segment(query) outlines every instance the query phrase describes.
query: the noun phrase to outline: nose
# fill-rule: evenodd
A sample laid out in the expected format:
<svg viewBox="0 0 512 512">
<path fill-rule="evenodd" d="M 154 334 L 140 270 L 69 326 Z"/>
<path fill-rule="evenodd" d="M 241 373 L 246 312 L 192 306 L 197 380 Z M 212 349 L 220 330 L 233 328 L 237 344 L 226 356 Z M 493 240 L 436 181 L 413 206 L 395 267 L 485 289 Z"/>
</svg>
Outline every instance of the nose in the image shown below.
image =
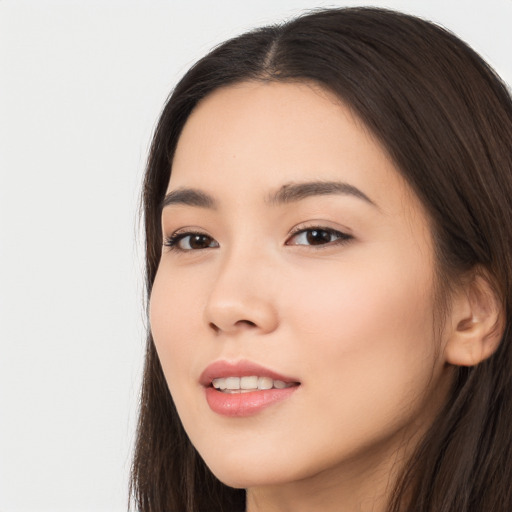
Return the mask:
<svg viewBox="0 0 512 512">
<path fill-rule="evenodd" d="M 278 325 L 278 317 L 275 300 L 274 278 L 270 269 L 263 258 L 232 255 L 229 259 L 219 263 L 219 268 L 205 307 L 205 320 L 208 326 L 217 334 L 235 334 L 245 331 L 252 331 L 256 333 L 265 334 L 274 331 Z"/>
</svg>

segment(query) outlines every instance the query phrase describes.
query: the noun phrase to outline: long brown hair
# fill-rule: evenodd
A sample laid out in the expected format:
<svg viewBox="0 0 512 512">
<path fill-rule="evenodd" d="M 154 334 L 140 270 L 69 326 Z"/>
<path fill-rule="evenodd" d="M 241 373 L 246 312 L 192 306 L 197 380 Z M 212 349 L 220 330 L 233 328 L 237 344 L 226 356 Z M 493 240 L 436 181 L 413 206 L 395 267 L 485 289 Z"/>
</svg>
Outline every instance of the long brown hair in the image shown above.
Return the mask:
<svg viewBox="0 0 512 512">
<path fill-rule="evenodd" d="M 170 176 L 174 151 L 184 123 L 198 102 L 217 88 L 245 80 L 314 82 L 334 93 L 351 108 L 382 143 L 399 170 L 423 203 L 432 220 L 440 276 L 446 284 L 462 272 L 479 266 L 489 275 L 504 306 L 507 326 L 499 349 L 491 358 L 474 367 L 457 367 L 453 391 L 442 413 L 431 427 L 404 470 L 391 497 L 389 511 L 409 510 L 417 512 L 511 512 L 512 506 L 512 344 L 511 333 L 512 273 L 512 102 L 506 87 L 492 69 L 472 50 L 451 33 L 435 25 L 408 15 L 376 8 L 350 8 L 315 11 L 284 24 L 262 28 L 225 42 L 193 66 L 178 84 L 164 108 L 154 136 L 143 187 L 143 209 L 146 238 L 147 293 L 149 297 L 160 257 L 162 241 L 160 220 L 161 204 Z M 137 509 L 143 512 L 231 512 L 245 510 L 245 492 L 222 485 L 211 473 L 186 436 L 172 400 L 149 332 L 147 346 L 136 448 L 134 456 L 131 487 Z"/>
</svg>

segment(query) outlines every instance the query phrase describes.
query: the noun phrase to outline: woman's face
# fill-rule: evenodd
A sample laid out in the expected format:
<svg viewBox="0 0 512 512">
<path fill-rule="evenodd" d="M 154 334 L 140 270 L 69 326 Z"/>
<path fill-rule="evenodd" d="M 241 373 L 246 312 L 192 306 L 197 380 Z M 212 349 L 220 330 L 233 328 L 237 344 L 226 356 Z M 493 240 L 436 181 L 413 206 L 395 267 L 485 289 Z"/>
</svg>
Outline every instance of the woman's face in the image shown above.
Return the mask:
<svg viewBox="0 0 512 512">
<path fill-rule="evenodd" d="M 398 449 L 411 441 L 428 426 L 443 400 L 448 381 L 438 331 L 434 323 L 434 258 L 432 238 L 425 210 L 378 143 L 354 114 L 328 93 L 312 85 L 250 82 L 220 89 L 203 100 L 188 119 L 178 143 L 162 216 L 162 225 L 165 242 L 151 297 L 151 329 L 168 385 L 187 434 L 211 470 L 228 486 L 253 487 L 294 482 L 321 475 L 333 477 L 361 474 L 394 463 Z"/>
</svg>

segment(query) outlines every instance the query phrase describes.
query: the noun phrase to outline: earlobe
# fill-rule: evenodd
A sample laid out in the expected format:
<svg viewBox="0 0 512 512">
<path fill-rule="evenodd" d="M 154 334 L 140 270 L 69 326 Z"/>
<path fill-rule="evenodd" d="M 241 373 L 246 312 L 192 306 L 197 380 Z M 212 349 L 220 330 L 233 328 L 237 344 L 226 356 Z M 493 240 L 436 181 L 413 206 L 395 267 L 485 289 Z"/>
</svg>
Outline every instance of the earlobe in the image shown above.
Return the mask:
<svg viewBox="0 0 512 512">
<path fill-rule="evenodd" d="M 475 366 L 491 356 L 497 349 L 503 335 L 504 327 L 504 315 L 502 302 L 486 276 L 480 273 L 475 273 L 471 279 L 463 285 L 462 289 L 453 296 L 450 317 L 451 330 L 447 335 L 444 354 L 446 362 L 458 366 Z"/>
</svg>

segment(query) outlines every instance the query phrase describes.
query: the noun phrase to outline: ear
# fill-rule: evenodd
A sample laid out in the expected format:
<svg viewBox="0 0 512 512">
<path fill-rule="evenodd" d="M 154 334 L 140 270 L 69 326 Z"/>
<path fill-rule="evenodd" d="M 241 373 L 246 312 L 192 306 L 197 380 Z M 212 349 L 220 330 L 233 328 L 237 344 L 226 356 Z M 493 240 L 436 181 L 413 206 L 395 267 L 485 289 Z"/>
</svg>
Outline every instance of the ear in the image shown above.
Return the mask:
<svg viewBox="0 0 512 512">
<path fill-rule="evenodd" d="M 474 366 L 488 358 L 495 352 L 498 347 L 504 332 L 504 309 L 501 301 L 486 275 L 481 272 L 474 272 L 471 276 L 452 297 L 448 326 L 450 326 L 444 352 L 446 362 L 458 366 Z"/>
</svg>

